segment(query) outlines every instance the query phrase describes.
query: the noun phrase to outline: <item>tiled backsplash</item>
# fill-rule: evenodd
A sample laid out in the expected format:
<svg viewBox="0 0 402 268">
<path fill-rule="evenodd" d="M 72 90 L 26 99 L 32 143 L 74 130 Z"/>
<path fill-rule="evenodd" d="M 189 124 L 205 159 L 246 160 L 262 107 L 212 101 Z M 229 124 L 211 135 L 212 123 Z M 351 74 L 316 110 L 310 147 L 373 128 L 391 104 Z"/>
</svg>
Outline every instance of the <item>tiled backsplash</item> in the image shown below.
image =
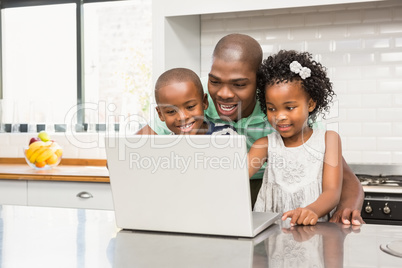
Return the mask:
<svg viewBox="0 0 402 268">
<path fill-rule="evenodd" d="M 235 32 L 248 34 L 260 42 L 264 52 L 264 58 L 282 49 L 292 49 L 311 52 L 316 59 L 328 68 L 328 73 L 333 83 L 337 98 L 328 120 L 332 128 L 338 130 L 342 138 L 343 146 L 343 154 L 348 163 L 402 163 L 402 1 L 385 1 L 379 2 L 288 9 L 201 15 L 201 76 L 206 76 L 209 71 L 213 49 L 218 40 L 224 35 Z"/>
<path fill-rule="evenodd" d="M 98 133 L 68 133 L 70 134 L 62 133 L 50 133 L 51 139 L 56 141 L 63 149 L 63 158 L 74 158 L 97 159 L 106 159 L 105 147 L 104 142 L 105 132 L 100 132 Z M 23 152 L 23 147 L 27 147 L 31 137 L 36 136 L 37 133 L 0 133 L 0 157 L 24 157 Z"/>
</svg>

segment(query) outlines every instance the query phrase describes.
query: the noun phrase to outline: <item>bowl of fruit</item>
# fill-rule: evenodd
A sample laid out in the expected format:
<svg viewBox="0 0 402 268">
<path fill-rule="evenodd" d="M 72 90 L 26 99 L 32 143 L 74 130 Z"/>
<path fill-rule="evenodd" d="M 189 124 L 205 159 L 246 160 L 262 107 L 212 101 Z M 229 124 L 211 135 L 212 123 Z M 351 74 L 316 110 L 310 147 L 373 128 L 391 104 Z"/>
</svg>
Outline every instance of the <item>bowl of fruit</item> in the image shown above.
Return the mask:
<svg viewBox="0 0 402 268">
<path fill-rule="evenodd" d="M 50 169 L 57 166 L 60 162 L 62 157 L 63 151 L 59 144 L 54 141 L 50 139 L 49 135 L 44 131 L 40 131 L 37 137 L 31 138 L 29 142 L 29 146 L 23 148 L 25 159 L 29 166 L 35 169 L 43 170 L 46 169 Z"/>
</svg>

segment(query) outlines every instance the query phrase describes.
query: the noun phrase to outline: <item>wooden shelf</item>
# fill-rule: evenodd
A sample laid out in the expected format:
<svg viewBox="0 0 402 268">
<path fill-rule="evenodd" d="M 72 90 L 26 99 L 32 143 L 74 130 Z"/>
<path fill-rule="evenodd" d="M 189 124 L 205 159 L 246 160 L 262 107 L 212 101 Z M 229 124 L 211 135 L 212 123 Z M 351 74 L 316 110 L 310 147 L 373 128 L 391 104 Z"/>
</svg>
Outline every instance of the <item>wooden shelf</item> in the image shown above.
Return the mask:
<svg viewBox="0 0 402 268">
<path fill-rule="evenodd" d="M 25 180 L 63 181 L 71 181 L 94 182 L 109 182 L 109 173 L 106 167 L 106 160 L 96 159 L 63 159 L 61 163 L 55 168 L 48 170 L 35 170 L 28 166 L 23 158 L 0 158 L 0 179 Z"/>
</svg>

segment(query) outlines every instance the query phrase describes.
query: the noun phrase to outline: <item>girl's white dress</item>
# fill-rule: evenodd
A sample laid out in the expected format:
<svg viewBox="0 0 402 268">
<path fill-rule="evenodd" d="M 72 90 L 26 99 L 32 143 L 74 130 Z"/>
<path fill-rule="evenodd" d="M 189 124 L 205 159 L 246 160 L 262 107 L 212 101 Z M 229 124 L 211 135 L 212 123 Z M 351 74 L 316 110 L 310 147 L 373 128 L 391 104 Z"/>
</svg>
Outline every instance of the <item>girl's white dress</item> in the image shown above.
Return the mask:
<svg viewBox="0 0 402 268">
<path fill-rule="evenodd" d="M 310 138 L 299 147 L 285 147 L 282 138 L 278 132 L 274 132 L 268 135 L 268 158 L 262 185 L 255 204 L 254 211 L 261 212 L 269 211 L 281 213 L 301 207 L 304 207 L 316 201 L 319 196 L 322 192 L 322 182 L 323 162 L 325 151 L 325 136 L 326 130 L 318 129 L 314 129 Z M 326 221 L 328 217 L 322 217 L 318 221 Z"/>
</svg>

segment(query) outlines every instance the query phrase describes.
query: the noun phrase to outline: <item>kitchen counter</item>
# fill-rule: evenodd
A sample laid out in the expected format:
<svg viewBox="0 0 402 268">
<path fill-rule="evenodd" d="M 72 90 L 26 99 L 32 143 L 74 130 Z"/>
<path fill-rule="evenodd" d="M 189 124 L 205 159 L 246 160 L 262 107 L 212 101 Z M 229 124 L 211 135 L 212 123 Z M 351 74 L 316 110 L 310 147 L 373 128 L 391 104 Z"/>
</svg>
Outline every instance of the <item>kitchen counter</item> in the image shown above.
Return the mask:
<svg viewBox="0 0 402 268">
<path fill-rule="evenodd" d="M 106 160 L 97 160 L 63 159 L 60 165 L 50 170 L 36 170 L 30 167 L 26 164 L 24 159 L 12 159 L 0 158 L 0 179 L 23 180 L 32 180 L 55 181 L 67 181 L 90 182 L 109 182 L 109 174 L 106 165 Z"/>
<path fill-rule="evenodd" d="M 366 225 L 354 228 L 340 224 L 320 223 L 315 226 L 287 228 L 275 224 L 254 239 L 225 237 L 172 234 L 121 230 L 116 227 L 113 211 L 15 206 L 2 205 L 0 209 L 0 262 L 2 268 L 17 267 L 83 267 L 113 267 L 117 268 L 126 267 L 228 267 L 232 268 L 241 267 L 367 267 L 401 267 L 402 258 L 389 255 L 381 250 L 380 246 L 393 241 L 402 241 L 402 226 Z"/>
<path fill-rule="evenodd" d="M 36 170 L 28 166 L 23 158 L 0 158 L 0 205 L 15 205 L 38 206 L 91 209 L 100 209 L 113 210 L 113 204 L 112 195 L 109 177 L 109 173 L 106 167 L 106 160 L 90 159 L 63 159 L 59 166 L 49 170 Z"/>
</svg>

